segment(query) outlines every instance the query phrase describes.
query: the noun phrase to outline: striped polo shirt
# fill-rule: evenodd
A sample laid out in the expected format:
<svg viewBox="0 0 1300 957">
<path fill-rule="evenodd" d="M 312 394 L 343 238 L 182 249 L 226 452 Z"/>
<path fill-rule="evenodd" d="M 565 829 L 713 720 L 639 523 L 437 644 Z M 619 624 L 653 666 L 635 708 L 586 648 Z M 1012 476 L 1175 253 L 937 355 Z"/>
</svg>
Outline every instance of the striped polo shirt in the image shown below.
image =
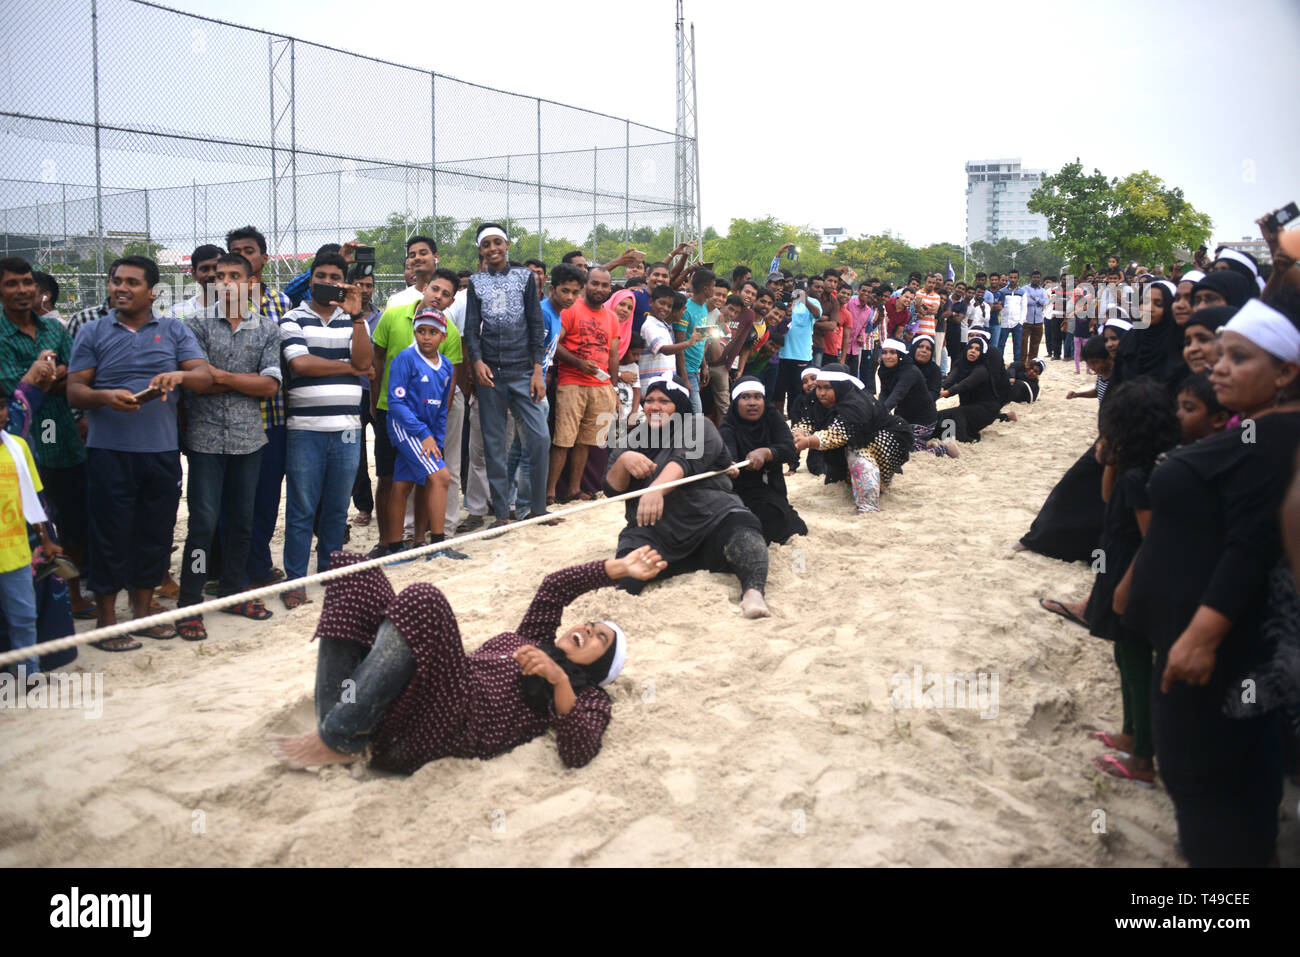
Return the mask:
<svg viewBox="0 0 1300 957">
<path fill-rule="evenodd" d="M 287 398 L 287 428 L 319 432 L 334 432 L 360 428 L 359 410 L 362 394 L 359 376 L 347 374 L 324 376 L 304 376 L 291 373 L 288 381 Z M 307 301 L 284 315 L 280 323 L 282 352 L 286 365 L 291 365 L 293 359 L 308 355 L 331 360 L 350 361 L 353 326 L 350 316 L 338 307 L 328 321 L 322 319 Z"/>
</svg>

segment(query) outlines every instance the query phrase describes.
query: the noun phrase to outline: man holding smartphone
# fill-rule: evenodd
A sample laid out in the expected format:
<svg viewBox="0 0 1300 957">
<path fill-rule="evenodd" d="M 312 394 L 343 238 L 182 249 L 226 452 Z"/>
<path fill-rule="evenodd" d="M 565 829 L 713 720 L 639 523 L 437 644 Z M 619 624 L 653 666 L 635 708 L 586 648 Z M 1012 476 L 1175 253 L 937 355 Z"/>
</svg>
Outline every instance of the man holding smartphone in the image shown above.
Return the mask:
<svg viewBox="0 0 1300 957">
<path fill-rule="evenodd" d="M 109 272 L 109 314 L 84 326 L 77 336 L 68 368 L 68 401 L 74 407 L 86 410 L 89 423 L 87 462 L 89 554 L 88 586 L 96 597 L 99 628 L 116 623 L 115 602 L 118 591 L 128 588 L 134 618 L 147 617 L 153 591 L 168 569 L 181 480 L 175 389 L 180 386 L 200 392 L 212 385 L 212 374 L 192 332 L 179 319 L 153 315 L 154 290 L 160 280 L 157 265 L 147 257 L 131 256 L 115 260 Z M 130 635 L 95 642 L 102 651 L 127 651 L 141 647 Z M 131 634 L 158 639 L 174 638 L 177 632 L 169 625 L 158 625 Z"/>
<path fill-rule="evenodd" d="M 283 359 L 289 368 L 286 470 L 287 474 L 284 567 L 289 581 L 307 575 L 314 523 L 319 509 L 317 572 L 328 569 L 332 552 L 342 547 L 349 499 L 360 457 L 360 377 L 372 368 L 373 350 L 357 284 L 344 284 L 349 264 L 336 252 L 317 256 L 311 268 L 312 297 L 289 312 L 280 323 Z M 281 595 L 289 611 L 309 601 L 304 588 L 295 587 Z"/>
</svg>

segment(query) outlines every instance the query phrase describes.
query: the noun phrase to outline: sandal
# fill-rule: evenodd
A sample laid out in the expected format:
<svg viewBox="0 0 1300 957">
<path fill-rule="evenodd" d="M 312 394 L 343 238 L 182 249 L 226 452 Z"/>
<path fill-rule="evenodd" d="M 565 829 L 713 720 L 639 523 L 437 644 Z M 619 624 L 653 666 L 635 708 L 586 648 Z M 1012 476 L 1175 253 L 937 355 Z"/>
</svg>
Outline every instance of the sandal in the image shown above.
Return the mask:
<svg viewBox="0 0 1300 957">
<path fill-rule="evenodd" d="M 167 640 L 174 639 L 177 635 L 176 629 L 169 625 L 165 624 L 160 624 L 151 627 L 130 632 L 131 636 L 151 638 L 158 640 Z"/>
<path fill-rule="evenodd" d="M 123 652 L 139 649 L 143 647 L 141 643 L 135 640 L 128 635 L 124 635 L 92 642 L 91 646 L 106 652 Z"/>
<path fill-rule="evenodd" d="M 201 615 L 182 619 L 176 621 L 176 629 L 182 639 L 188 641 L 202 641 L 208 637 Z"/>
<path fill-rule="evenodd" d="M 1073 623 L 1085 628 L 1088 628 L 1088 623 L 1071 612 L 1062 601 L 1054 599 L 1039 598 L 1040 607 Z M 1057 607 L 1050 607 L 1054 604 Z"/>
<path fill-rule="evenodd" d="M 1154 783 L 1146 781 L 1133 775 L 1115 755 L 1104 755 L 1093 759 L 1093 764 L 1104 773 L 1108 775 L 1130 781 L 1140 787 L 1150 789 L 1154 787 Z"/>
<path fill-rule="evenodd" d="M 272 568 L 270 574 L 267 578 L 249 583 L 249 588 L 258 588 L 267 586 L 276 583 L 285 579 L 285 574 L 284 569 L 278 568 Z"/>
<path fill-rule="evenodd" d="M 361 527 L 370 526 L 372 519 L 372 514 L 368 512 L 360 512 L 352 518 L 352 524 L 355 526 Z"/>
<path fill-rule="evenodd" d="M 1118 746 L 1111 738 L 1107 732 L 1099 730 L 1095 730 L 1088 733 L 1088 739 L 1098 741 L 1117 753 L 1120 757 L 1127 758 L 1131 756 L 1130 753 Z"/>
<path fill-rule="evenodd" d="M 286 591 L 281 595 L 282 601 L 287 610 L 293 610 L 303 605 L 312 601 L 306 594 L 305 589 L 298 588 Z"/>
<path fill-rule="evenodd" d="M 98 615 L 96 605 L 92 604 L 79 610 L 74 610 L 72 614 L 75 620 L 92 621 L 97 619 Z"/>
<path fill-rule="evenodd" d="M 148 610 L 148 615 L 154 615 L 163 613 L 166 609 L 155 599 L 151 598 Z"/>
<path fill-rule="evenodd" d="M 221 610 L 223 613 L 240 616 L 256 621 L 263 621 L 272 617 L 273 613 L 267 609 L 262 601 L 257 599 L 251 599 Z"/>
</svg>

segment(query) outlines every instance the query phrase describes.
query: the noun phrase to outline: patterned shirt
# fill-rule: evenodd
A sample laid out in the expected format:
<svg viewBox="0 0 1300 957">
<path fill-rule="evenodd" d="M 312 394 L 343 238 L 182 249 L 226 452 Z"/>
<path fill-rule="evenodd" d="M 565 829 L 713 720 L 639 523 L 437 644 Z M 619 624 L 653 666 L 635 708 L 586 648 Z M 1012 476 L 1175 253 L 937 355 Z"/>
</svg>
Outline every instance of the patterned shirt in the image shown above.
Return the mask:
<svg viewBox="0 0 1300 957">
<path fill-rule="evenodd" d="M 185 321 L 211 366 L 230 373 L 264 375 L 282 381 L 280 365 L 280 326 L 254 312 L 233 329 L 229 321 L 220 316 L 215 303 Z M 267 442 L 258 399 L 236 391 L 207 395 L 186 390 L 184 398 L 187 418 L 184 445 L 190 451 L 209 454 L 247 455 L 263 447 Z"/>
<path fill-rule="evenodd" d="M 35 317 L 35 337 L 30 337 L 22 331 L 5 315 L 0 321 L 0 387 L 6 395 L 12 394 L 41 351 L 48 349 L 56 353 L 56 365 L 69 365 L 72 349 L 72 338 L 59 321 L 45 317 Z M 42 469 L 71 467 L 86 461 L 85 449 L 65 394 L 51 394 L 45 397 L 31 426 L 32 448 L 37 463 Z"/>
<path fill-rule="evenodd" d="M 106 300 L 98 304 L 80 310 L 72 314 L 67 321 L 66 328 L 69 335 L 74 341 L 79 331 L 86 323 L 107 315 L 110 303 Z"/>
<path fill-rule="evenodd" d="M 288 297 L 271 287 L 263 285 L 259 312 L 262 316 L 279 324 L 285 315 L 293 308 Z M 264 428 L 283 426 L 287 421 L 284 388 L 269 398 L 261 401 L 261 411 Z"/>
<path fill-rule="evenodd" d="M 527 267 L 508 267 L 500 272 L 484 271 L 471 276 L 467 287 L 464 338 L 466 356 L 469 362 L 481 361 L 505 369 L 528 369 L 542 364 L 545 350 L 545 329 L 535 277 Z"/>
</svg>

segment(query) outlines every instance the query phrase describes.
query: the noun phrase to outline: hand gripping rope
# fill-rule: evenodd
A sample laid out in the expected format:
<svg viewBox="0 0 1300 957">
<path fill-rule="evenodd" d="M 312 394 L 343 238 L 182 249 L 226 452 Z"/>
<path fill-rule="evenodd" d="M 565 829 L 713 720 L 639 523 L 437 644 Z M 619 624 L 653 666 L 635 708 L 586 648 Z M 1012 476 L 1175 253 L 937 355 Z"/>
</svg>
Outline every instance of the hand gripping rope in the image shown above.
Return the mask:
<svg viewBox="0 0 1300 957">
<path fill-rule="evenodd" d="M 596 500 L 512 523 L 501 528 L 490 528 L 444 540 L 289 581 L 284 581 L 192 605 L 51 640 L 0 654 L 0 667 L 42 655 L 122 635 L 232 606 L 251 599 L 269 598 L 294 588 L 327 582 L 374 568 L 408 561 L 416 557 L 442 549 L 485 538 L 494 538 L 533 524 L 570 516 L 605 505 L 637 498 L 651 491 L 662 491 L 727 473 L 732 469 L 748 467 L 748 461 L 741 461 L 727 468 L 706 472 L 610 497 Z"/>
</svg>

